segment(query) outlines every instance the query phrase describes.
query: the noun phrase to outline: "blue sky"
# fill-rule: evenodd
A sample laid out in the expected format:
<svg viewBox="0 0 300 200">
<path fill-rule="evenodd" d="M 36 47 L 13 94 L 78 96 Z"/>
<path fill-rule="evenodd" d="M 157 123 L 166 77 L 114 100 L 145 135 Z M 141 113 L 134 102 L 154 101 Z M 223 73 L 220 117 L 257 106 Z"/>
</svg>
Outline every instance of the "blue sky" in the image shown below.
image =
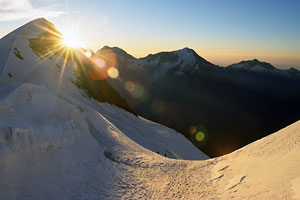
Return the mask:
<svg viewBox="0 0 300 200">
<path fill-rule="evenodd" d="M 73 32 L 77 32 L 85 40 L 86 46 L 96 50 L 105 45 L 121 47 L 129 53 L 137 57 L 145 56 L 150 53 L 173 50 L 188 47 L 195 49 L 199 55 L 214 63 L 225 66 L 229 64 L 243 60 L 257 58 L 263 61 L 270 62 L 277 67 L 286 68 L 293 66 L 300 69 L 300 1 L 282 0 L 283 1 L 273 0 L 187 0 L 183 1 L 169 0 L 114 0 L 110 1 L 94 0 L 81 1 L 77 0 L 46 0 L 42 1 L 32 0 L 0 0 L 0 37 L 29 21 L 34 18 L 44 17 L 54 23 L 57 28 L 65 31 L 72 27 Z"/>
</svg>

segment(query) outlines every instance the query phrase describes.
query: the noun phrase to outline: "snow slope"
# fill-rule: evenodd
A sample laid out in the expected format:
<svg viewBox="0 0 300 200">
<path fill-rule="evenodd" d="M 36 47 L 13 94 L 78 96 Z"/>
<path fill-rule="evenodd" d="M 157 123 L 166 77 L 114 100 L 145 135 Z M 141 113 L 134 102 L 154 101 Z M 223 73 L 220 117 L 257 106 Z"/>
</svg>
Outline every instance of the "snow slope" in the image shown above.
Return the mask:
<svg viewBox="0 0 300 200">
<path fill-rule="evenodd" d="M 38 19 L 26 25 L 23 29 L 22 39 L 3 45 L 3 37 L 0 41 L 0 48 L 17 47 L 24 60 L 9 54 L 1 73 L 0 86 L 0 200 L 25 199 L 167 199 L 286 199 L 299 198 L 300 174 L 299 146 L 300 136 L 300 122 L 299 122 L 228 155 L 213 159 L 205 160 L 207 157 L 178 133 L 165 127 L 129 113 L 122 109 L 107 103 L 101 103 L 89 98 L 73 84 L 75 78 L 71 62 L 66 66 L 64 74 L 59 82 L 60 72 L 55 66 L 54 61 L 61 62 L 57 56 L 41 60 L 32 51 L 28 46 L 28 37 L 25 30 L 32 30 L 35 25 L 46 28 L 44 19 Z M 167 154 L 168 159 L 156 153 L 158 151 L 162 154 Z M 186 160 L 176 159 L 169 158 L 181 158 Z M 35 31 L 41 32 L 41 28 Z"/>
</svg>

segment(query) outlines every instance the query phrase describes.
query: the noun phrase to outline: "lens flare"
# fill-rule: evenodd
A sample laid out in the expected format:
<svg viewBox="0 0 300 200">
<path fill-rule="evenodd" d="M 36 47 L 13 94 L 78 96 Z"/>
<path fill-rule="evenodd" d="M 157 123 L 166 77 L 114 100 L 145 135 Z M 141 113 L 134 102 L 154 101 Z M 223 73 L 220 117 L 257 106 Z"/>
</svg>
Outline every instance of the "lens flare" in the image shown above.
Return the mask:
<svg viewBox="0 0 300 200">
<path fill-rule="evenodd" d="M 126 81 L 124 86 L 127 91 L 133 96 L 131 97 L 137 98 L 141 98 L 145 96 L 146 94 L 143 86 L 138 83 L 135 83 L 131 81 Z"/>
<path fill-rule="evenodd" d="M 144 94 L 144 90 L 143 86 L 142 86 L 139 84 L 135 84 L 134 90 L 131 92 L 131 95 L 136 98 L 141 98 Z"/>
<path fill-rule="evenodd" d="M 92 55 L 93 54 L 89 51 L 87 51 L 86 50 L 85 55 L 90 58 Z"/>
<path fill-rule="evenodd" d="M 105 68 L 106 67 L 106 63 L 102 58 L 98 57 L 94 58 L 93 60 L 97 67 L 101 68 Z"/>
<path fill-rule="evenodd" d="M 191 126 L 189 129 L 190 134 L 195 134 L 197 130 L 197 127 L 195 126 Z"/>
<path fill-rule="evenodd" d="M 115 67 L 111 67 L 107 69 L 107 73 L 109 77 L 114 78 L 118 78 L 119 77 L 119 73 L 118 69 L 115 68 Z"/>
<path fill-rule="evenodd" d="M 134 90 L 135 86 L 135 84 L 131 81 L 126 81 L 124 87 L 125 85 L 125 89 L 130 92 L 132 92 Z"/>
<path fill-rule="evenodd" d="M 203 132 L 199 131 L 198 131 L 195 136 L 195 139 L 200 142 L 204 140 L 205 136 L 205 134 Z"/>
</svg>

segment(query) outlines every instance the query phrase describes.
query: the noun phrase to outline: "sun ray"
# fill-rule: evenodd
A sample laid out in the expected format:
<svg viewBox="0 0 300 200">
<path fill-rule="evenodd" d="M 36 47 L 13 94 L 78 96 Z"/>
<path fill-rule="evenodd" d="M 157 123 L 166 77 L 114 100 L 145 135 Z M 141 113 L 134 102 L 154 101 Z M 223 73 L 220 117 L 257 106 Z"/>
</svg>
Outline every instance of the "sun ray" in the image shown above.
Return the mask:
<svg viewBox="0 0 300 200">
<path fill-rule="evenodd" d="M 57 86 L 56 93 L 58 93 L 60 88 L 60 84 L 61 84 L 65 68 L 67 64 L 69 52 L 71 50 L 67 49 L 66 50 L 66 55 L 65 55 L 62 67 L 59 78 Z"/>
<path fill-rule="evenodd" d="M 42 25 L 37 25 L 42 29 L 46 31 L 35 38 L 31 39 L 33 44 L 31 44 L 33 49 L 37 55 L 38 60 L 36 64 L 39 65 L 44 62 L 48 60 L 43 58 L 55 58 L 53 65 L 60 68 L 60 72 L 56 88 L 56 93 L 58 93 L 61 87 L 62 82 L 66 67 L 69 61 L 73 63 L 76 61 L 81 67 L 85 65 L 82 63 L 86 61 L 93 63 L 91 51 L 90 54 L 86 54 L 86 50 L 82 48 L 84 44 L 80 37 L 80 31 L 75 31 L 80 27 L 74 26 L 75 24 L 70 23 L 62 29 L 62 32 L 58 31 L 53 25 L 53 24 L 45 22 L 48 26 Z M 58 66 L 57 63 L 61 63 L 59 62 L 62 61 L 62 66 Z"/>
</svg>

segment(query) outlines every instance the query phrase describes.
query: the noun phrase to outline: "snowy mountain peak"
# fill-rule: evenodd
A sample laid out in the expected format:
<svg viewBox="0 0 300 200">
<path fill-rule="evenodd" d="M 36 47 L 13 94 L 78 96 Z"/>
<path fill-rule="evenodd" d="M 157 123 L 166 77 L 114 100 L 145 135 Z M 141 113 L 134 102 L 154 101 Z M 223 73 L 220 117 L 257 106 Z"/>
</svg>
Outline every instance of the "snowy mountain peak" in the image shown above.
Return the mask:
<svg viewBox="0 0 300 200">
<path fill-rule="evenodd" d="M 36 37 L 46 31 L 51 31 L 51 32 L 59 37 L 62 37 L 62 35 L 55 27 L 52 23 L 43 18 L 39 18 L 34 20 L 33 20 L 24 25 L 7 35 L 4 37 L 8 37 L 14 35 L 21 39 L 26 39 Z"/>
<path fill-rule="evenodd" d="M 126 59 L 128 60 L 129 59 L 136 59 L 131 55 L 127 53 L 127 52 L 122 49 L 118 47 L 112 47 L 105 45 L 107 46 L 102 47 L 101 49 L 96 52 L 99 53 L 100 53 L 104 51 L 112 51 L 117 57 L 118 55 L 118 58 L 122 60 L 122 61 Z"/>
<path fill-rule="evenodd" d="M 196 54 L 196 53 L 193 49 L 186 47 L 183 48 L 178 50 L 172 51 L 171 52 L 182 54 Z"/>
<path fill-rule="evenodd" d="M 287 70 L 286 71 L 292 74 L 300 74 L 300 71 L 294 68 L 295 67 L 291 67 Z"/>
<path fill-rule="evenodd" d="M 53 50 L 58 48 L 57 44 L 61 41 L 62 37 L 61 33 L 56 29 L 52 23 L 48 21 L 43 18 L 38 18 L 24 25 L 12 32 L 7 35 L 0 40 L 0 73 L 3 81 L 7 80 L 12 81 L 21 81 L 25 79 L 23 78 L 28 78 L 31 71 L 35 70 L 34 66 L 36 67 L 40 65 L 37 61 L 45 56 L 50 56 L 55 53 Z M 61 64 L 58 61 L 57 65 Z M 9 75 L 7 78 L 7 73 Z"/>
<path fill-rule="evenodd" d="M 176 62 L 184 62 L 187 64 L 194 64 L 197 62 L 207 62 L 207 61 L 198 55 L 193 49 L 186 47 L 181 49 L 173 51 L 165 51 L 154 54 L 150 54 L 144 58 L 140 58 L 143 59 L 148 60 L 148 62 L 150 62 L 154 60 L 157 60 L 158 63 L 169 62 L 173 63 Z"/>
<path fill-rule="evenodd" d="M 167 68 L 172 69 L 177 68 L 181 71 L 188 71 L 193 72 L 191 71 L 197 70 L 202 67 L 208 67 L 215 66 L 200 56 L 192 49 L 185 47 L 186 48 L 178 49 L 180 50 L 161 52 L 156 54 L 150 54 L 146 57 L 145 58 L 141 58 L 141 60 L 145 61 L 151 66 L 170 66 Z"/>
<path fill-rule="evenodd" d="M 197 53 L 193 50 L 186 47 L 185 48 L 175 51 L 172 52 L 177 55 L 180 59 L 181 60 L 183 60 L 189 63 L 194 63 L 196 59 Z"/>
<path fill-rule="evenodd" d="M 265 62 L 262 62 L 257 59 L 253 59 L 253 60 L 242 61 L 238 63 L 233 64 L 228 66 L 228 69 L 249 70 L 247 71 L 259 72 L 276 71 L 278 71 L 278 69 L 277 69 L 269 63 Z"/>
<path fill-rule="evenodd" d="M 34 26 L 36 27 L 45 28 L 49 26 L 50 23 L 51 26 L 55 26 L 53 24 L 44 18 L 39 18 L 35 19 L 31 21 L 24 25 L 27 27 L 29 26 L 33 27 Z"/>
<path fill-rule="evenodd" d="M 59 31 L 55 28 L 53 24 L 42 18 L 39 18 L 28 23 L 4 37 L 0 41 L 0 84 L 10 85 L 32 83 L 44 86 L 54 93 L 61 95 L 63 93 L 68 94 L 68 91 L 72 91 L 79 89 L 77 93 L 81 93 L 100 102 L 108 102 L 135 114 L 124 99 L 114 90 L 106 80 L 107 76 L 107 70 L 97 71 L 96 61 L 92 61 L 86 57 L 82 48 L 69 48 L 62 43 L 62 36 Z"/>
<path fill-rule="evenodd" d="M 178 50 L 172 51 L 165 51 L 154 54 L 150 54 L 145 57 L 136 59 L 121 48 L 105 46 L 96 53 L 99 53 L 105 51 L 110 50 L 114 52 L 118 59 L 118 64 L 120 67 L 119 69 L 121 73 L 127 70 L 127 68 L 135 69 L 148 72 L 151 71 L 151 80 L 155 80 L 160 78 L 167 74 L 176 76 L 181 75 L 188 73 L 198 73 L 200 69 L 204 69 L 213 70 L 218 67 L 198 55 L 193 49 L 186 47 Z"/>
<path fill-rule="evenodd" d="M 212 68 L 216 66 L 207 61 L 201 57 L 192 49 L 186 47 L 186 48 L 168 52 L 162 52 L 155 54 L 150 54 L 146 57 L 139 59 L 137 64 L 140 65 L 151 68 L 150 70 L 154 71 L 151 78 L 152 80 L 156 80 L 168 74 L 169 75 L 181 76 L 187 73 L 196 73 L 199 69 L 204 68 Z"/>
</svg>

